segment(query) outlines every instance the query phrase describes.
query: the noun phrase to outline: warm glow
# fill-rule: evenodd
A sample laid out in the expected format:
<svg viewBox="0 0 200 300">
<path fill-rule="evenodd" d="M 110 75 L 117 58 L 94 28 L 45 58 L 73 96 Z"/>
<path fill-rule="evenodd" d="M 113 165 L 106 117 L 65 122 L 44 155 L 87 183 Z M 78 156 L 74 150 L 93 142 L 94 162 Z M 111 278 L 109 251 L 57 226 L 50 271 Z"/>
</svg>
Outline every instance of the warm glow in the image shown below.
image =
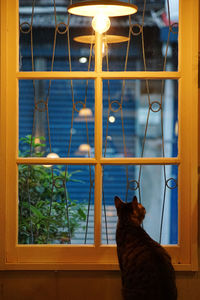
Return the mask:
<svg viewBox="0 0 200 300">
<path fill-rule="evenodd" d="M 90 152 L 91 148 L 89 144 L 82 144 L 80 145 L 78 150 L 81 152 Z"/>
<path fill-rule="evenodd" d="M 97 14 L 93 19 L 92 22 L 92 26 L 95 31 L 100 33 L 101 34 L 107 31 L 110 27 L 110 22 L 109 18 L 105 15 L 100 13 L 101 14 Z"/>
<path fill-rule="evenodd" d="M 129 37 L 124 36 L 112 35 L 103 35 L 102 39 L 103 43 L 107 44 L 120 43 L 129 41 Z M 78 36 L 74 38 L 74 41 L 81 43 L 90 44 L 94 44 L 95 42 L 95 35 L 85 35 L 83 36 Z"/>
<path fill-rule="evenodd" d="M 59 155 L 55 153 L 49 153 L 47 156 L 47 158 L 59 158 Z"/>
<path fill-rule="evenodd" d="M 115 17 L 131 15 L 137 12 L 137 6 L 136 6 L 132 4 L 119 1 L 112 1 L 114 0 L 105 1 L 101 0 L 103 1 L 86 1 L 78 3 L 73 4 L 68 7 L 68 12 L 72 14 L 81 16 L 94 17 L 92 21 L 92 26 L 95 31 L 100 33 L 101 34 L 107 31 L 110 27 L 110 22 L 109 17 Z"/>
<path fill-rule="evenodd" d="M 131 15 L 137 12 L 137 6 L 127 3 L 119 1 L 114 1 L 110 0 L 108 1 L 86 1 L 70 5 L 68 9 L 69 13 L 81 16 L 94 17 L 98 14 L 100 13 L 104 15 L 105 16 L 111 17 L 124 16 Z"/>
<path fill-rule="evenodd" d="M 35 144 L 40 144 L 41 143 L 40 138 L 36 137 L 35 140 Z"/>
<path fill-rule="evenodd" d="M 50 153 L 45 157 L 53 159 L 58 158 L 59 158 L 59 155 L 55 153 Z M 43 166 L 48 168 L 52 167 L 52 165 L 43 165 Z"/>
<path fill-rule="evenodd" d="M 107 44 L 103 41 L 102 44 L 102 57 L 103 57 L 107 54 L 106 51 Z M 94 55 L 95 53 L 95 47 L 94 45 L 93 49 Z"/>
<path fill-rule="evenodd" d="M 79 112 L 79 116 L 82 117 L 92 117 L 93 116 L 92 112 L 90 108 L 82 108 Z"/>
</svg>

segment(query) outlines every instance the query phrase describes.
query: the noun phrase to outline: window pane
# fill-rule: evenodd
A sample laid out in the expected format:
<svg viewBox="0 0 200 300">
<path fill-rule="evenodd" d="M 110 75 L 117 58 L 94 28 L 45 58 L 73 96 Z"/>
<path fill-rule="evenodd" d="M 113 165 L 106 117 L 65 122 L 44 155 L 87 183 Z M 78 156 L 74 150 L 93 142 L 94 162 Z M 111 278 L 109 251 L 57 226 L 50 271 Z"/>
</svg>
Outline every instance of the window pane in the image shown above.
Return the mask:
<svg viewBox="0 0 200 300">
<path fill-rule="evenodd" d="M 94 34 L 91 24 L 91 18 L 72 15 L 68 18 L 67 8 L 70 4 L 69 0 L 57 1 L 50 0 L 46 1 L 33 1 L 19 0 L 19 6 L 20 28 L 20 71 L 74 71 L 79 70 L 81 71 L 94 70 L 94 50 L 90 49 L 91 43 L 87 36 Z M 138 12 L 129 19 L 129 17 L 111 18 L 111 26 L 106 35 L 115 37 L 113 38 L 105 38 L 105 44 L 102 50 L 104 55 L 108 54 L 108 60 L 104 57 L 103 66 L 103 70 L 134 71 L 161 71 L 165 69 L 177 71 L 178 65 L 178 42 L 179 0 L 173 1 L 169 0 L 169 12 L 167 1 L 153 1 L 149 0 L 145 1 L 134 0 L 133 3 L 138 6 Z M 116 42 L 115 35 L 128 39 L 130 41 Z M 76 39 L 81 36 L 86 36 L 85 40 L 81 42 Z M 78 1 L 74 0 L 73 4 Z"/>
<path fill-rule="evenodd" d="M 94 240 L 93 234 L 94 230 L 94 171 L 92 166 L 71 166 L 29 165 L 19 165 L 18 169 L 19 179 L 18 192 L 19 190 L 19 221 L 18 244 L 93 244 Z"/>
<path fill-rule="evenodd" d="M 102 244 L 111 244 L 115 243 L 115 235 L 117 218 L 114 203 L 114 197 L 117 195 L 124 201 L 130 202 L 135 194 L 139 201 L 143 204 L 146 209 L 146 215 L 143 224 L 144 228 L 151 237 L 162 244 L 177 244 L 178 240 L 178 212 L 177 208 L 178 204 L 178 167 L 174 165 L 164 166 L 149 165 L 147 166 L 104 166 L 103 181 L 102 223 Z"/>
<path fill-rule="evenodd" d="M 104 86 L 103 108 L 103 156 L 108 157 L 173 157 L 177 156 L 178 150 L 178 82 L 174 80 L 128 80 L 124 81 L 120 80 L 112 80 L 108 81 L 104 80 Z"/>
<path fill-rule="evenodd" d="M 19 144 L 20 156 L 46 156 L 51 153 L 55 153 L 61 157 L 91 157 L 95 154 L 93 150 L 94 144 L 94 84 L 92 80 L 51 80 L 20 80 L 19 85 Z"/>
<path fill-rule="evenodd" d="M 67 6 L 68 7 L 71 1 L 56 1 L 52 0 L 44 1 L 35 1 L 19 0 L 20 35 L 19 46 L 20 44 L 20 55 L 19 59 L 20 63 L 20 71 L 74 71 L 79 70 L 81 71 L 94 70 L 94 60 L 89 60 L 93 53 L 90 49 L 90 44 L 85 44 L 74 41 L 74 37 L 81 35 L 92 35 L 91 21 L 90 18 L 77 17 L 72 15 L 68 20 Z"/>
<path fill-rule="evenodd" d="M 177 0 L 173 1 L 169 0 L 170 20 L 169 19 L 167 0 L 159 1 L 148 0 L 144 1 L 135 0 L 129 2 L 138 6 L 138 12 L 131 17 L 117 18 L 111 18 L 111 27 L 107 34 L 112 35 L 121 35 L 129 38 L 129 42 L 113 43 L 107 43 L 108 63 L 104 59 L 104 67 L 105 71 L 108 67 L 110 71 L 160 71 L 166 70 L 171 71 L 176 71 L 178 67 L 178 34 L 179 12 L 179 1 Z"/>
</svg>

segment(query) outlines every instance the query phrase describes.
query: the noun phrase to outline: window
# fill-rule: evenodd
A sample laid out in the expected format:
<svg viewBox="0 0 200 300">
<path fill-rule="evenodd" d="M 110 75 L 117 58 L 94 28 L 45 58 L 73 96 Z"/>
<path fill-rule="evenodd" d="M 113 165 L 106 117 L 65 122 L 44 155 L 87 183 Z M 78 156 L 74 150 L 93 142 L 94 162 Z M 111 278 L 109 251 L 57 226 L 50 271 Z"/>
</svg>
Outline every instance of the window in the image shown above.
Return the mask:
<svg viewBox="0 0 200 300">
<path fill-rule="evenodd" d="M 1 267 L 7 269 L 118 269 L 114 232 L 116 219 L 112 201 L 116 192 L 124 199 L 130 200 L 134 193 L 143 202 L 149 213 L 144 222 L 144 226 L 152 237 L 161 242 L 169 252 L 177 270 L 194 270 L 197 266 L 197 79 L 198 2 L 194 0 L 190 1 L 179 0 L 179 9 L 178 26 L 175 22 L 159 31 L 159 25 L 155 26 L 155 37 L 149 26 L 144 27 L 144 4 L 150 5 L 150 1 L 144 1 L 143 5 L 136 1 L 142 12 L 132 18 L 132 26 L 126 26 L 128 20 L 113 23 L 115 29 L 124 22 L 123 35 L 131 34 L 131 39 L 123 44 L 109 45 L 109 69 L 107 60 L 103 58 L 103 65 L 98 59 L 102 57 L 101 46 L 94 50 L 88 46 L 78 45 L 72 38 L 80 33 L 75 23 L 82 22 L 86 34 L 91 31 L 89 21 L 83 18 L 72 16 L 69 24 L 73 24 L 70 35 L 67 26 L 67 0 L 56 6 L 56 1 L 45 1 L 45 6 L 39 1 L 26 1 L 26 8 L 23 1 L 12 1 L 1 1 L 1 188 L 1 217 L 5 224 L 1 229 L 2 249 Z M 152 19 L 151 13 L 156 21 L 166 23 L 167 15 L 160 16 L 159 5 L 165 6 L 164 1 L 151 1 L 152 11 L 149 9 L 146 17 Z M 129 56 L 123 64 L 118 52 L 125 54 L 130 46 Z M 46 234 L 38 234 L 34 232 L 33 225 L 39 232 L 45 221 Z M 35 16 L 34 22 L 41 25 L 30 28 L 31 16 Z M 92 57 L 90 69 L 82 62 Z M 82 109 L 88 109 L 90 115 L 86 117 L 80 113 Z M 153 43 L 159 35 L 160 45 L 154 48 Z M 170 29 L 172 37 L 170 41 L 166 37 Z M 177 1 L 165 1 L 171 5 L 176 5 Z M 46 155 L 52 153 L 58 154 L 52 158 Z M 57 28 L 57 39 L 55 44 L 55 28 Z M 43 20 L 49 20 L 48 24 L 42 25 Z M 69 53 L 68 40 L 71 45 L 71 54 Z M 53 29 L 48 25 L 57 22 Z M 52 38 L 51 48 L 46 47 Z M 142 43 L 150 38 L 146 46 Z M 40 204 L 36 199 L 40 196 Z M 96 54 L 95 60 L 93 50 Z"/>
</svg>

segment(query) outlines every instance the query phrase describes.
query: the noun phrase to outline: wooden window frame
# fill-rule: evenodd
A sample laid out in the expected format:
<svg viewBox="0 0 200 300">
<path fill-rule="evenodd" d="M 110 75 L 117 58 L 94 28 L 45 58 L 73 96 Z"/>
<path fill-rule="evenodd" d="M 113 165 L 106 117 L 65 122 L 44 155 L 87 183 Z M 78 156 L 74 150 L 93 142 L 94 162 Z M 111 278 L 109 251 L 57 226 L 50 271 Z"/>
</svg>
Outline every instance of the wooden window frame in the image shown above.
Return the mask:
<svg viewBox="0 0 200 300">
<path fill-rule="evenodd" d="M 1 94 L 0 113 L 0 206 L 0 269 L 41 269 L 52 270 L 56 269 L 115 270 L 119 270 L 115 245 L 101 245 L 101 199 L 102 183 L 100 179 L 102 174 L 102 166 L 108 164 L 115 165 L 134 164 L 150 165 L 175 164 L 179 165 L 179 199 L 178 203 L 179 209 L 179 240 L 178 245 L 165 246 L 172 258 L 176 270 L 197 270 L 198 266 L 197 252 L 198 246 L 197 226 L 198 182 L 198 56 L 198 22 L 199 0 L 180 0 L 179 17 L 179 68 L 177 72 L 103 72 L 101 62 L 97 61 L 101 56 L 101 49 L 96 46 L 96 69 L 92 72 L 18 72 L 18 26 L 18 0 L 2 0 L 0 4 L 1 30 L 1 54 L 0 58 L 1 72 L 0 90 Z M 18 208 L 17 185 L 17 164 L 52 164 L 52 159 L 44 158 L 18 158 L 18 79 L 82 79 L 95 79 L 95 158 L 61 158 L 53 160 L 53 164 L 88 164 L 95 165 L 95 212 L 94 221 L 95 241 L 94 245 L 17 245 L 17 229 L 18 223 L 17 212 Z M 179 86 L 179 156 L 174 158 L 102 158 L 102 79 L 178 79 Z M 97 39 L 101 44 L 101 37 L 97 33 Z"/>
</svg>

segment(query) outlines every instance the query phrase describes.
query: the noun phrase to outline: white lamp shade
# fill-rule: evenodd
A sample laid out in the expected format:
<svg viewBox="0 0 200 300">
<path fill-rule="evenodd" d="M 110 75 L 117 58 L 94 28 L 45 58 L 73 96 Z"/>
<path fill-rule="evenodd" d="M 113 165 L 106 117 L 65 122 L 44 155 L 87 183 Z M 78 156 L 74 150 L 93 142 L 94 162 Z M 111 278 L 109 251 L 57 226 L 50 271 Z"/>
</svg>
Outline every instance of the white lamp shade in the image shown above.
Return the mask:
<svg viewBox="0 0 200 300">
<path fill-rule="evenodd" d="M 137 12 L 137 6 L 135 5 L 120 1 L 114 1 L 110 0 L 108 1 L 86 1 L 73 4 L 68 7 L 68 12 L 72 14 L 82 16 L 93 17 L 97 15 L 98 14 L 102 14 L 109 17 L 115 17 L 131 15 Z"/>
</svg>

